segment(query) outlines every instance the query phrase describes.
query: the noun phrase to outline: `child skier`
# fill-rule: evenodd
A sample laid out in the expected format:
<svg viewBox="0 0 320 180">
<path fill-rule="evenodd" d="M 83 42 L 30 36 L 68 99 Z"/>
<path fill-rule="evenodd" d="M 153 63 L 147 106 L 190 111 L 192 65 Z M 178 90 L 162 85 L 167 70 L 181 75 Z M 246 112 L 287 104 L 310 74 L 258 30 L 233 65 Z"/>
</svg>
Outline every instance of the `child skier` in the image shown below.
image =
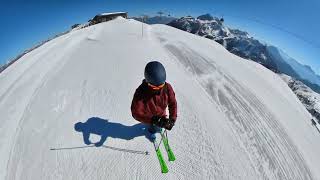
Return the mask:
<svg viewBox="0 0 320 180">
<path fill-rule="evenodd" d="M 136 90 L 132 101 L 131 108 L 132 115 L 136 120 L 149 125 L 148 131 L 151 133 L 151 140 L 154 141 L 155 139 L 155 133 L 160 131 L 161 128 L 164 128 L 170 131 L 174 125 L 177 118 L 177 104 L 174 91 L 172 87 L 166 80 L 166 72 L 164 67 L 161 63 L 156 61 L 152 61 L 147 64 L 145 68 L 144 76 L 145 78 L 140 86 Z M 169 118 L 167 118 L 166 111 L 167 105 L 169 109 Z"/>
</svg>

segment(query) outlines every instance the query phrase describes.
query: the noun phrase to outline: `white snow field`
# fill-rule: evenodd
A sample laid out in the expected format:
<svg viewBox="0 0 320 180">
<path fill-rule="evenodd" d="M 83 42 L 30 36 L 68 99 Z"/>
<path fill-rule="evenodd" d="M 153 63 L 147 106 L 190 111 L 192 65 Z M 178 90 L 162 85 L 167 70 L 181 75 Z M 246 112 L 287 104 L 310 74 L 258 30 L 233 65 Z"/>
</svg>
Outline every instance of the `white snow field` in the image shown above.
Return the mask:
<svg viewBox="0 0 320 180">
<path fill-rule="evenodd" d="M 310 122 L 311 116 L 282 79 L 259 64 L 242 59 L 230 53 L 216 42 L 163 25 L 144 25 L 144 36 L 141 37 L 141 22 L 119 18 L 118 19 L 68 33 L 49 42 L 27 54 L 0 74 L 0 179 L 39 180 L 50 179 L 54 180 L 109 179 L 220 179 L 250 180 L 268 179 L 295 180 L 320 179 L 320 135 Z M 167 80 L 174 88 L 178 104 L 178 118 L 175 126 L 168 134 L 171 147 L 176 156 L 176 161 L 168 162 L 164 147 L 160 147 L 169 168 L 168 174 L 162 174 L 152 143 L 146 137 L 145 127 L 132 118 L 130 108 L 133 94 L 142 81 L 145 64 L 156 59 L 165 65 L 167 72 Z M 76 122 L 84 122 L 95 116 L 109 126 L 110 134 L 102 147 L 86 146 L 81 132 L 75 131 L 74 126 Z M 91 135 L 90 139 L 93 143 L 99 140 L 99 135 Z M 129 150 L 151 152 L 148 155 L 136 153 Z"/>
</svg>

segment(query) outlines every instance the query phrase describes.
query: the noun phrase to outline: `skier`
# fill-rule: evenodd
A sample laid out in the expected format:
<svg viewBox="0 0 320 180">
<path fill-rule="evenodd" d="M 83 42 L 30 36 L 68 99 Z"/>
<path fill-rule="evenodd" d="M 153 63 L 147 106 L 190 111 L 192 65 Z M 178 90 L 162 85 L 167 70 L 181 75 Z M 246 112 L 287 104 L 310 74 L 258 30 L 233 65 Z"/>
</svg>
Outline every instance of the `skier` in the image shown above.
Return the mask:
<svg viewBox="0 0 320 180">
<path fill-rule="evenodd" d="M 150 138 L 153 142 L 156 138 L 155 133 L 160 132 L 161 128 L 164 128 L 168 130 L 172 129 L 176 121 L 177 117 L 177 104 L 174 91 L 172 87 L 166 80 L 166 72 L 164 66 L 160 62 L 156 61 L 152 61 L 147 64 L 145 68 L 144 75 L 145 79 L 143 80 L 141 85 L 136 89 L 132 102 L 131 106 L 131 110 L 133 118 L 143 123 L 150 125 L 148 130 L 151 134 Z M 167 105 L 169 110 L 169 118 L 167 118 L 166 111 Z"/>
</svg>

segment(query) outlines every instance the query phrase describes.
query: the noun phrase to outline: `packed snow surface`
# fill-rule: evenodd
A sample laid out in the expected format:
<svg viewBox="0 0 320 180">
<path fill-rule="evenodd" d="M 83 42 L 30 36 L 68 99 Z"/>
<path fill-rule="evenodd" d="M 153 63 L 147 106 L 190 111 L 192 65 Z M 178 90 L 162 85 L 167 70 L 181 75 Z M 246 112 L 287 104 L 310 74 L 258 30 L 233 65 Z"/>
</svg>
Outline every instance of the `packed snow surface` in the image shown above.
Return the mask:
<svg viewBox="0 0 320 180">
<path fill-rule="evenodd" d="M 22 179 L 26 180 L 61 179 L 228 179 L 282 179 L 320 179 L 320 133 L 311 125 L 310 115 L 294 94 L 280 77 L 256 63 L 242 59 L 228 52 L 219 44 L 207 39 L 163 25 L 144 25 L 143 38 L 141 34 L 141 22 L 119 18 L 118 19 L 68 33 L 49 42 L 27 54 L 0 74 L 0 179 Z M 176 156 L 176 162 L 167 162 L 170 173 L 162 174 L 153 146 L 146 136 L 146 127 L 132 118 L 130 110 L 131 101 L 135 90 L 141 82 L 145 65 L 151 60 L 159 60 L 167 69 L 167 80 L 174 88 L 178 104 L 178 117 L 175 127 L 168 133 L 170 144 Z M 84 122 L 93 117 L 104 122 L 111 132 L 102 147 L 86 146 L 81 133 L 74 130 L 74 125 L 78 122 Z M 93 143 L 99 140 L 99 136 L 91 134 L 90 139 Z M 149 155 L 134 153 L 137 151 L 149 151 Z M 161 146 L 162 153 L 166 159 L 165 149 Z"/>
</svg>

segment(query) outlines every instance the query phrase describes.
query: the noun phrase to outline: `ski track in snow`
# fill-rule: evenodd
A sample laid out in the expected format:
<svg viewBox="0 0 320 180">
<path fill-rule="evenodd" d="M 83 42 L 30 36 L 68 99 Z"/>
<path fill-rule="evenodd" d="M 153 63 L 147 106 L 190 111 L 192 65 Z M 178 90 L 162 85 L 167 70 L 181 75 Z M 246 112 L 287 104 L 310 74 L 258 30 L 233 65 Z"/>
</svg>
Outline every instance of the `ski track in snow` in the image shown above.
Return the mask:
<svg viewBox="0 0 320 180">
<path fill-rule="evenodd" d="M 243 87 L 230 77 L 221 71 L 214 62 L 208 60 L 196 52 L 189 48 L 187 44 L 182 43 L 177 45 L 170 43 L 170 39 L 169 42 L 164 45 L 167 50 L 172 53 L 180 63 L 195 76 L 198 76 L 200 83 L 211 97 L 214 102 L 218 104 L 227 115 L 230 122 L 230 126 L 239 137 L 239 139 L 248 153 L 252 161 L 253 165 L 260 174 L 263 179 L 312 179 L 312 176 L 302 157 L 295 146 L 275 118 L 261 102 L 247 89 Z M 215 83 L 222 80 L 223 86 L 216 86 Z M 165 42 L 164 37 L 160 37 L 160 42 Z M 205 80 L 200 77 L 206 75 Z"/>
<path fill-rule="evenodd" d="M 188 38 L 195 36 L 181 31 L 178 35 L 171 27 L 151 26 L 145 25 L 144 37 L 141 38 L 141 23 L 133 20 L 118 19 L 113 21 L 96 25 L 64 35 L 47 43 L 31 52 L 0 74 L 0 83 L 4 84 L 0 89 L 0 112 L 5 119 L 0 118 L 0 141 L 7 146 L 0 146 L 1 159 L 0 166 L 0 179 L 124 179 L 274 179 L 316 179 L 308 164 L 283 126 L 263 101 L 244 85 L 234 79 L 234 75 L 229 73 L 212 57 L 196 51 L 195 46 L 188 44 Z M 179 107 L 177 124 L 169 135 L 170 144 L 177 158 L 175 162 L 166 161 L 169 168 L 169 174 L 161 174 L 158 160 L 151 143 L 144 137 L 144 133 L 128 132 L 126 134 L 136 133 L 136 138 L 126 139 L 108 137 L 103 147 L 98 148 L 85 146 L 81 134 L 73 129 L 74 123 L 86 121 L 89 117 L 99 117 L 107 120 L 111 123 L 119 123 L 121 127 L 129 129 L 138 122 L 133 120 L 130 113 L 131 100 L 135 89 L 141 82 L 143 68 L 150 59 L 161 59 L 167 67 L 167 71 L 175 89 Z M 114 150 L 121 149 L 149 151 L 151 155 L 143 155 Z M 99 136 L 91 135 L 90 140 L 94 142 L 99 140 Z M 164 158 L 167 160 L 165 149 L 161 147 Z M 14 112 L 11 107 L 17 107 Z"/>
</svg>

